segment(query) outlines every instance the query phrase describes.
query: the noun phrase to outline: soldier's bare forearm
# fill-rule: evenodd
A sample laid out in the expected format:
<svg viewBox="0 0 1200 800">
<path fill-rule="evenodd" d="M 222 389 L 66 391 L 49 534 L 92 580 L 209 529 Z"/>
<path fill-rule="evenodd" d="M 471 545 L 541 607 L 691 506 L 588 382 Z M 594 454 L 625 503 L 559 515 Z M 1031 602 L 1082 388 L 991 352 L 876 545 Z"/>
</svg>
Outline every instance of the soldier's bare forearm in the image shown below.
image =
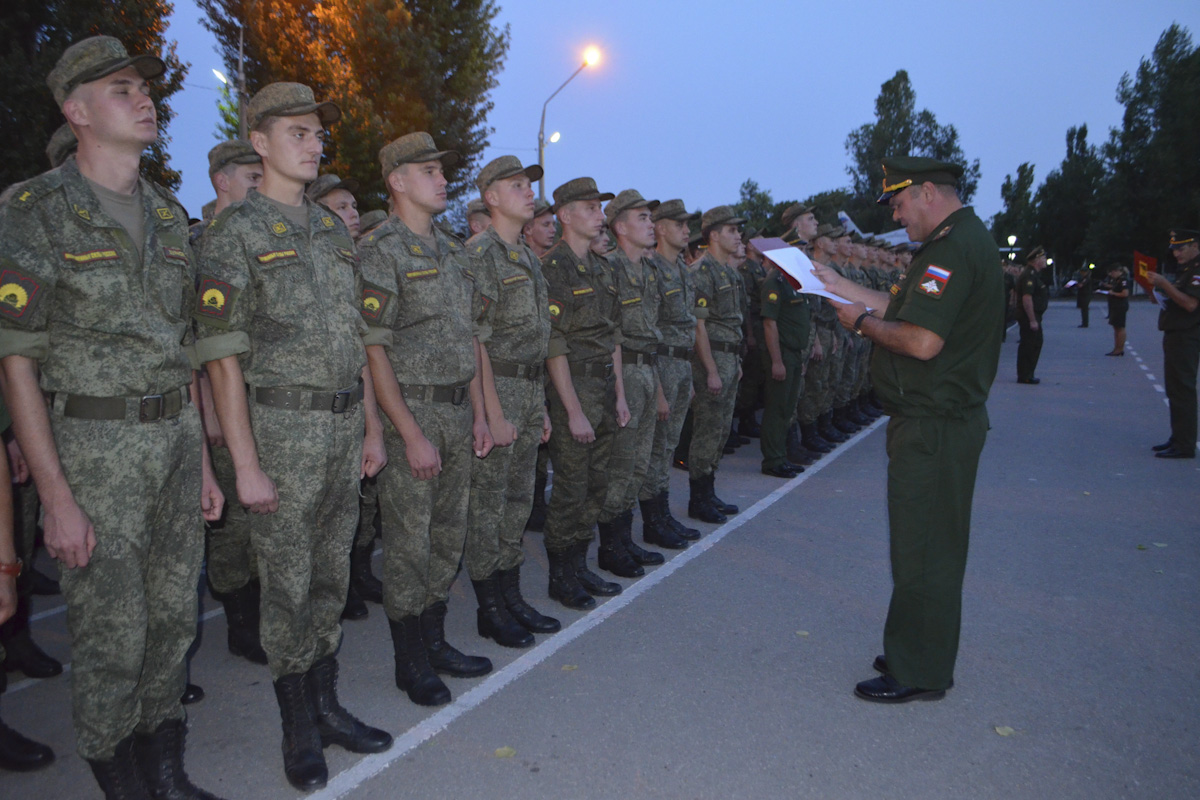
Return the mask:
<svg viewBox="0 0 1200 800">
<path fill-rule="evenodd" d="M 363 389 L 364 423 L 366 436 L 382 436 L 382 421 L 379 414 L 379 408 L 376 398 L 373 380 L 369 366 L 365 366 L 362 371 Z"/>
</svg>

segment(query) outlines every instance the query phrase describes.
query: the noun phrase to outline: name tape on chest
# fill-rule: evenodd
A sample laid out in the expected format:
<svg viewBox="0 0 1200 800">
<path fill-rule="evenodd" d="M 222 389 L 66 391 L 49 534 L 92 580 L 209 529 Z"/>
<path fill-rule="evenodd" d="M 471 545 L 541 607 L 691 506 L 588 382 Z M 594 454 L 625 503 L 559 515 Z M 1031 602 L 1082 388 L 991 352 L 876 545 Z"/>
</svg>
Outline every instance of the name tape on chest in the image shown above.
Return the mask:
<svg viewBox="0 0 1200 800">
<path fill-rule="evenodd" d="M 404 273 L 406 278 L 410 280 L 415 280 L 431 278 L 437 276 L 439 273 L 439 269 L 435 267 L 410 271 Z"/>
<path fill-rule="evenodd" d="M 271 251 L 257 255 L 256 258 L 262 264 L 270 264 L 282 260 L 288 260 L 298 258 L 298 252 L 294 249 L 287 249 L 285 250 Z"/>
<path fill-rule="evenodd" d="M 96 261 L 113 260 L 117 259 L 119 256 L 116 250 L 106 249 L 108 250 L 96 250 L 77 253 L 64 252 L 63 257 L 67 262 L 82 264 Z"/>
<path fill-rule="evenodd" d="M 572 294 L 577 297 L 589 295 L 594 293 L 594 287 L 584 287 L 572 290 Z"/>
<path fill-rule="evenodd" d="M 528 282 L 530 279 L 528 275 L 520 274 L 516 275 L 510 276 L 501 280 L 502 285 L 507 286 L 511 286 Z"/>
<path fill-rule="evenodd" d="M 917 290 L 921 293 L 938 299 L 942 296 L 951 277 L 952 271 L 936 265 L 930 264 L 918 283 Z"/>
</svg>

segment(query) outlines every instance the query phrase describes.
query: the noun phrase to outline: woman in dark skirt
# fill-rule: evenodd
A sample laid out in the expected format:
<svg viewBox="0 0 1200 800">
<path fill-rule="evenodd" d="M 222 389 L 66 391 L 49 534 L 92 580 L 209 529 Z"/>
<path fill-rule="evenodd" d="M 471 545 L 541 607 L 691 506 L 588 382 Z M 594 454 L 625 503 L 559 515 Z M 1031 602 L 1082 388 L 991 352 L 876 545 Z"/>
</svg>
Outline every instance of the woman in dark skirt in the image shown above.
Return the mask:
<svg viewBox="0 0 1200 800">
<path fill-rule="evenodd" d="M 1128 274 L 1124 268 L 1115 264 L 1109 267 L 1107 285 L 1108 293 L 1108 320 L 1114 331 L 1114 349 L 1105 355 L 1112 356 L 1123 356 L 1126 336 L 1126 314 L 1129 307 L 1129 281 Z"/>
</svg>

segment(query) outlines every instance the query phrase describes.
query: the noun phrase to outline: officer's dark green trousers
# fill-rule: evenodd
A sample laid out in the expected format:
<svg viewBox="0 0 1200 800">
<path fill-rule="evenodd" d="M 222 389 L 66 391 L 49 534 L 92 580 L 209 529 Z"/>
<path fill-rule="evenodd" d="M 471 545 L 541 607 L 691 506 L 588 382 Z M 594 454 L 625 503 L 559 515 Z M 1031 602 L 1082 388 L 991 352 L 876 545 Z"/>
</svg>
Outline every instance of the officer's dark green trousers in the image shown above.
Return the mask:
<svg viewBox="0 0 1200 800">
<path fill-rule="evenodd" d="M 1186 452 L 1194 451 L 1197 437 L 1197 375 L 1200 358 L 1200 326 L 1185 330 L 1164 332 L 1163 339 L 1164 367 L 1164 385 L 1170 408 L 1171 440 L 1177 449 Z"/>
<path fill-rule="evenodd" d="M 1018 317 L 1020 336 L 1017 355 L 1017 377 L 1019 381 L 1029 380 L 1034 377 L 1043 344 L 1043 331 L 1040 318 L 1038 322 L 1038 330 L 1033 330 L 1023 312 L 1019 312 Z"/>
<path fill-rule="evenodd" d="M 972 500 L 979 458 L 986 436 L 988 420 L 985 408 L 981 406 L 963 419 L 892 416 L 887 429 L 888 477 L 888 500 L 892 569 L 894 586 L 884 633 L 884 651 L 890 672 L 903 685 L 934 690 L 947 688 L 952 680 L 959 641 L 963 579 L 967 557 Z"/>
<path fill-rule="evenodd" d="M 766 375 L 763 416 L 761 424 L 760 445 L 762 453 L 762 466 L 768 468 L 781 466 L 786 460 L 786 440 L 787 430 L 796 412 L 798 399 L 804 386 L 803 367 L 803 353 L 783 349 L 781 355 L 787 374 L 783 381 L 773 380 L 769 358 L 764 359 L 763 371 Z"/>
</svg>

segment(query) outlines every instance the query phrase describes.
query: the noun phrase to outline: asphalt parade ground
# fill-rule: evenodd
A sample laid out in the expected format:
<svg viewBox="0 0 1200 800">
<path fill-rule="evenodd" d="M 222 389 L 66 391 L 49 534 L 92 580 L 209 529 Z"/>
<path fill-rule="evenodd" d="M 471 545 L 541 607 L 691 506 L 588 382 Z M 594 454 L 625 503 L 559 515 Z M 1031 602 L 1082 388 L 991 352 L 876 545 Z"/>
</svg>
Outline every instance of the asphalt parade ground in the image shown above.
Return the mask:
<svg viewBox="0 0 1200 800">
<path fill-rule="evenodd" d="M 872 677 L 890 591 L 885 498 L 884 419 L 790 482 L 760 475 L 757 441 L 724 458 L 717 493 L 743 510 L 697 543 L 587 613 L 569 611 L 546 599 L 546 562 L 539 534 L 526 538 L 525 593 L 540 609 L 563 619 L 564 630 L 523 651 L 506 650 L 475 635 L 472 587 L 463 575 L 452 590 L 446 636 L 462 650 L 491 657 L 497 670 L 480 680 L 447 680 L 455 701 L 439 710 L 416 707 L 394 686 L 390 638 L 382 610 L 373 604 L 367 621 L 345 623 L 339 693 L 348 709 L 397 736 L 391 752 L 363 758 L 329 748 L 330 785 L 311 798 L 1008 798 L 1192 798 L 1200 796 L 1200 543 L 1200 462 L 1155 460 L 1149 449 L 1169 437 L 1155 309 L 1140 299 L 1129 312 L 1129 341 L 1124 358 L 1105 357 L 1113 345 L 1102 302 L 1092 303 L 1091 328 L 1081 329 L 1073 302 L 1054 302 L 1045 318 L 1045 343 L 1035 387 L 1015 383 L 1016 328 L 1009 333 L 989 405 L 992 426 L 979 470 L 956 683 L 943 700 L 882 707 L 853 698 L 854 683 Z M 227 798 L 300 798 L 283 777 L 278 712 L 267 670 L 229 655 L 221 607 L 204 596 L 202 636 L 190 673 L 208 697 L 190 708 L 186 768 L 199 786 Z M 59 761 L 42 773 L 0 775 L 0 798 L 98 798 L 88 766 L 74 752 L 68 673 L 39 682 L 14 673 L 1 703 L 4 721 L 55 748 Z M 35 640 L 65 662 L 70 656 L 61 597 L 38 597 Z M 681 519 L 686 505 L 687 476 L 674 470 L 671 506 Z"/>
</svg>

